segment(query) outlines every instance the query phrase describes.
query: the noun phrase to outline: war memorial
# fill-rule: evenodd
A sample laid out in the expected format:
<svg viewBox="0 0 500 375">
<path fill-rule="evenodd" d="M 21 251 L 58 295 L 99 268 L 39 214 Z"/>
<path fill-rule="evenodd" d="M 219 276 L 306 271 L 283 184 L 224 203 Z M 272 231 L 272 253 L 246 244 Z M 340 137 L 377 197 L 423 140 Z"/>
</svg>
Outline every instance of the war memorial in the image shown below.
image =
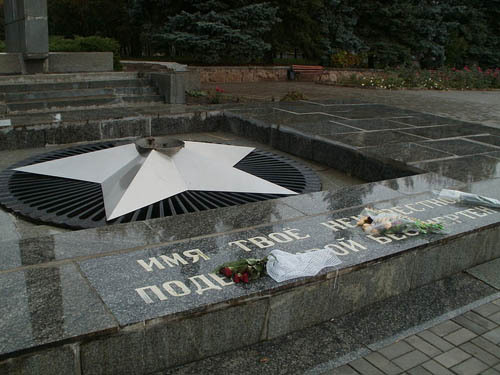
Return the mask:
<svg viewBox="0 0 500 375">
<path fill-rule="evenodd" d="M 452 189 L 500 199 L 500 129 L 356 99 L 191 106 L 182 105 L 188 71 L 149 74 L 113 73 L 110 54 L 52 55 L 48 52 L 45 2 L 26 0 L 5 2 L 8 53 L 0 55 L 4 75 L 0 77 L 0 291 L 0 374 L 151 374 L 182 373 L 216 373 L 217 365 L 209 361 L 214 356 L 240 351 L 237 359 L 260 362 L 260 366 L 241 373 L 303 373 L 316 366 L 316 373 L 332 369 L 292 358 L 309 349 L 321 357 L 325 338 L 334 349 L 324 356 L 353 359 L 378 348 L 395 334 L 449 313 L 466 305 L 471 307 L 500 298 L 498 279 L 488 279 L 500 254 L 500 209 L 466 204 L 436 194 L 442 189 Z M 295 254 L 330 248 L 342 263 L 313 275 L 279 283 L 266 276 L 247 283 L 236 283 L 215 271 L 221 264 L 243 258 L 263 258 L 275 249 Z M 356 224 L 365 206 L 444 225 L 442 233 L 367 234 Z M 312 332 L 318 337 L 311 349 L 303 341 L 304 332 Z M 367 315 L 374 306 L 387 306 L 375 321 Z M 287 356 L 268 359 L 278 346 Z M 209 358 L 199 367 L 188 365 Z M 380 328 L 393 323 L 393 332 Z"/>
</svg>

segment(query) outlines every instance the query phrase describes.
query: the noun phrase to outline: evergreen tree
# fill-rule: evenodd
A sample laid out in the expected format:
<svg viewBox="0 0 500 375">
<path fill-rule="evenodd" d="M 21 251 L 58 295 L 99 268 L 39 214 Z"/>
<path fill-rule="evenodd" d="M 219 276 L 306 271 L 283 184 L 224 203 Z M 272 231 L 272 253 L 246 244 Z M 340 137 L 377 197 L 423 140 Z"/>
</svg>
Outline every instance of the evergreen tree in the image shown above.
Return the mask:
<svg viewBox="0 0 500 375">
<path fill-rule="evenodd" d="M 281 22 L 275 24 L 271 33 L 271 40 L 274 54 L 288 52 L 301 53 L 305 58 L 312 59 L 318 59 L 323 53 L 324 46 L 321 25 L 324 8 L 323 0 L 276 0 L 272 2 L 278 9 L 278 16 Z"/>
<path fill-rule="evenodd" d="M 246 63 L 260 60 L 272 46 L 263 40 L 264 36 L 278 20 L 277 9 L 269 3 L 261 3 L 245 0 L 228 1 L 218 0 L 191 0 L 178 15 L 172 16 L 156 35 L 159 47 L 166 51 L 173 46 L 176 51 L 192 56 L 204 63 L 217 63 L 223 61 L 235 63 Z"/>
<path fill-rule="evenodd" d="M 3 0 L 0 0 L 0 41 L 4 41 L 5 39 L 4 19 L 4 4 Z"/>
<path fill-rule="evenodd" d="M 420 63 L 423 67 L 432 67 L 439 66 L 444 60 L 444 47 L 447 37 L 447 28 L 443 21 L 440 2 L 432 0 L 404 0 L 400 1 L 393 0 L 389 1 L 376 1 L 360 2 L 358 9 L 360 15 L 359 26 L 359 36 L 369 45 L 372 64 L 376 67 L 380 67 L 409 64 L 413 61 Z"/>
<path fill-rule="evenodd" d="M 323 18 L 324 31 L 327 42 L 324 52 L 324 59 L 325 63 L 329 63 L 330 57 L 334 54 L 342 51 L 346 51 L 352 53 L 358 53 L 367 50 L 366 43 L 357 36 L 356 31 L 359 19 L 358 12 L 356 8 L 357 4 L 357 0 L 325 0 L 325 10 Z"/>
<path fill-rule="evenodd" d="M 94 35 L 113 38 L 121 42 L 122 46 L 126 44 L 131 32 L 130 19 L 128 11 L 128 0 L 116 0 L 112 1 L 104 0 L 47 0 L 48 14 L 49 34 L 69 37 L 78 36 L 92 36 Z"/>
</svg>

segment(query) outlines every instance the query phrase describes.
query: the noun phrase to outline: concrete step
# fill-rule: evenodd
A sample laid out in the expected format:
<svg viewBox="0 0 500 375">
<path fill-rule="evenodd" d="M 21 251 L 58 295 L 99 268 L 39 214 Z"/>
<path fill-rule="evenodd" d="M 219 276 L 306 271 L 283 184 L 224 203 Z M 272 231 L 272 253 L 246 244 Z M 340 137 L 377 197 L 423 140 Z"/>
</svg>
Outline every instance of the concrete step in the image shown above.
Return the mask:
<svg viewBox="0 0 500 375">
<path fill-rule="evenodd" d="M 64 82 L 45 82 L 23 83 L 13 83 L 3 84 L 0 80 L 0 93 L 17 93 L 24 92 L 64 90 L 89 89 L 94 88 L 115 88 L 138 87 L 146 87 L 150 86 L 150 82 L 148 80 L 140 79 L 112 79 L 110 80 L 82 81 Z"/>
<path fill-rule="evenodd" d="M 61 98 L 40 100 L 16 102 L 7 103 L 6 105 L 8 113 L 12 113 L 29 111 L 36 112 L 42 112 L 51 109 L 70 107 L 87 107 L 109 105 L 122 105 L 128 103 L 147 103 L 156 102 L 154 103 L 164 102 L 163 96 L 151 94 L 152 95 L 132 96 L 126 96 L 104 95 L 92 97 Z"/>
<path fill-rule="evenodd" d="M 105 105 L 97 107 L 65 108 L 48 109 L 46 110 L 26 113 L 20 112 L 10 113 L 3 117 L 9 120 L 14 127 L 24 126 L 29 127 L 35 125 L 52 125 L 62 123 L 66 124 L 93 121 L 110 121 L 120 119 L 125 123 L 129 121 L 133 122 L 136 118 L 148 118 L 155 117 L 159 122 L 158 118 L 163 116 L 181 114 L 185 112 L 183 108 L 173 108 L 170 106 L 165 106 L 163 102 L 143 102 L 141 103 L 132 103 L 125 105 Z"/>
<path fill-rule="evenodd" d="M 133 96 L 124 96 L 120 97 L 123 101 L 125 103 L 135 103 L 150 102 L 148 103 L 155 102 L 160 102 L 164 103 L 165 101 L 163 96 L 158 94 L 157 95 L 153 95 Z"/>
<path fill-rule="evenodd" d="M 142 87 L 127 87 L 105 88 L 72 89 L 70 90 L 63 89 L 47 91 L 33 91 L 11 92 L 5 94 L 5 101 L 8 103 L 35 101 L 47 99 L 68 98 L 87 97 L 117 95 L 121 96 L 126 95 L 152 95 L 156 94 L 156 90 L 152 87 L 144 86 Z"/>
<path fill-rule="evenodd" d="M 0 76 L 0 85 L 15 84 L 24 84 L 47 83 L 77 82 L 82 81 L 98 81 L 121 80 L 139 79 L 138 73 L 134 72 L 100 72 L 98 73 L 82 73 L 60 74 L 40 74 L 30 75 L 8 76 Z"/>
</svg>

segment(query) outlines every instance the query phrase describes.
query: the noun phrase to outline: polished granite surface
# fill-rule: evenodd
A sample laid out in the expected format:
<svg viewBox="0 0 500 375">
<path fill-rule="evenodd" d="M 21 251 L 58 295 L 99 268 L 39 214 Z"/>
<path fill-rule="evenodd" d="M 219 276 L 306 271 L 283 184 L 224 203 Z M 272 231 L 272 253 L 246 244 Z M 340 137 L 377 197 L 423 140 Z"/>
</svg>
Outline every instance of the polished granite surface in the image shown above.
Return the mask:
<svg viewBox="0 0 500 375">
<path fill-rule="evenodd" d="M 422 161 L 449 157 L 454 156 L 450 153 L 441 151 L 439 149 L 433 148 L 434 144 L 430 144 L 431 147 L 426 147 L 426 143 L 392 143 L 390 144 L 384 144 L 377 146 L 362 148 L 362 150 L 375 156 L 382 156 L 404 162 L 409 162 Z"/>
<path fill-rule="evenodd" d="M 492 250 L 499 239 L 500 210 L 459 205 L 455 202 L 439 200 L 433 190 L 454 188 L 500 199 L 500 134 L 497 129 L 403 109 L 351 100 L 334 100 L 316 103 L 310 101 L 226 107 L 225 117 L 210 124 L 210 129 L 218 127 L 217 121 L 223 123 L 223 128 L 300 157 L 310 155 L 317 168 L 345 168 L 353 161 L 367 165 L 350 170 L 358 179 L 368 174 L 370 183 L 344 187 L 330 185 L 323 191 L 297 196 L 181 216 L 72 232 L 52 233 L 32 238 L 18 238 L 12 235 L 0 238 L 0 279 L 3 292 L 0 296 L 0 327 L 4 333 L 0 339 L 0 359 L 29 349 L 101 335 L 131 326 L 182 317 L 267 298 L 275 298 L 298 287 L 304 287 L 336 277 L 337 269 L 326 269 L 314 278 L 298 279 L 278 284 L 266 277 L 248 285 L 235 285 L 212 273 L 219 264 L 242 257 L 262 257 L 275 247 L 293 253 L 328 247 L 335 250 L 342 262 L 338 269 L 344 283 L 349 286 L 349 272 L 385 266 L 394 279 L 385 287 L 403 290 L 429 282 L 426 278 L 447 274 L 446 268 L 459 270 L 466 263 L 499 256 Z M 362 209 L 368 205 L 428 220 L 443 222 L 447 230 L 443 234 L 419 235 L 411 233 L 386 237 L 382 240 L 367 236 L 354 224 Z M 288 324 L 302 324 L 300 312 L 284 320 L 270 305 L 269 335 L 287 333 Z M 385 295 L 388 291 L 377 284 L 363 291 L 363 298 Z M 155 119 L 155 130 L 160 131 L 171 126 L 166 110 L 165 116 Z M 359 336 L 372 327 L 367 322 L 359 321 Z M 476 246 L 481 247 L 470 260 L 470 250 Z M 469 284 L 456 281 L 451 286 L 458 288 Z M 81 116 L 76 112 L 64 114 L 69 118 Z M 377 178 L 378 173 L 389 175 L 391 179 Z M 139 122 L 134 125 L 139 129 L 144 125 Z"/>
<path fill-rule="evenodd" d="M 88 284 L 75 265 L 70 264 L 59 266 L 53 266 L 17 271 L 0 275 L 0 282 L 2 286 L 2 291 L 0 307 L 0 329 L 2 333 L 0 337 L 0 351 L 2 355 L 20 350 L 42 345 L 99 331 L 112 329 L 117 327 L 116 321 L 99 298 Z"/>
<path fill-rule="evenodd" d="M 462 206 L 438 199 L 431 192 L 416 195 L 391 198 L 371 204 L 376 208 L 388 209 L 395 213 L 403 213 L 425 220 L 441 221 L 446 227 L 445 233 L 425 235 L 409 234 L 384 237 L 383 243 L 373 236 L 368 236 L 355 224 L 364 204 L 361 199 L 356 206 L 327 214 L 296 219 L 270 225 L 262 225 L 250 230 L 162 246 L 120 254 L 79 261 L 79 267 L 119 322 L 124 325 L 178 313 L 191 313 L 228 300 L 241 300 L 257 293 L 267 293 L 292 287 L 306 281 L 294 280 L 277 284 L 267 277 L 246 285 L 233 285 L 226 279 L 212 274 L 218 265 L 230 260 L 251 256 L 259 258 L 267 255 L 270 249 L 278 249 L 293 253 L 325 248 L 331 248 L 341 260 L 340 270 L 414 249 L 446 243 L 456 236 L 474 232 L 500 221 L 500 211 Z M 170 283 L 171 289 L 167 292 L 160 290 L 161 284 L 165 289 L 165 283 Z M 320 278 L 333 270 L 323 270 L 316 278 Z M 200 254 L 196 260 L 188 254 Z M 455 256 L 461 252 L 457 247 Z M 157 286 L 154 292 L 151 286 Z M 360 196 L 368 195 L 365 191 Z"/>
</svg>

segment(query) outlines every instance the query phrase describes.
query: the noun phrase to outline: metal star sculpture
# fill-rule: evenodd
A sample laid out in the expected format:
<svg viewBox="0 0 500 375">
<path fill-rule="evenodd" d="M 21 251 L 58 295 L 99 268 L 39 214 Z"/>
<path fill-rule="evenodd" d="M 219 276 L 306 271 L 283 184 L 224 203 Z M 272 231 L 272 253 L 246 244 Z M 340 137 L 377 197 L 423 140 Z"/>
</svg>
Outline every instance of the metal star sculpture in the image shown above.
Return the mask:
<svg viewBox="0 0 500 375">
<path fill-rule="evenodd" d="M 165 148 L 141 147 L 139 142 L 129 144 L 18 168 L 14 170 L 37 174 L 93 182 L 101 184 L 107 221 L 111 220 L 141 208 L 189 190 L 278 194 L 297 194 L 295 192 L 235 168 L 236 164 L 254 150 L 255 148 L 185 141 L 177 141 L 183 146 Z"/>
</svg>

